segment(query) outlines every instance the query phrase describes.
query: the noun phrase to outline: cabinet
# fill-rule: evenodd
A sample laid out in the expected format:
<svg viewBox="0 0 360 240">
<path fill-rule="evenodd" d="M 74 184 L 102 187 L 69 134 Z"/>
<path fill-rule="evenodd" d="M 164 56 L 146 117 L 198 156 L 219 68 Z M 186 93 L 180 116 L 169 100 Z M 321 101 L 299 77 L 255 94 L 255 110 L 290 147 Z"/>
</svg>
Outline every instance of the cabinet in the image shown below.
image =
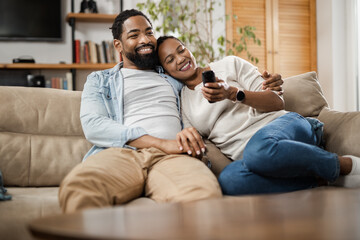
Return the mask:
<svg viewBox="0 0 360 240">
<path fill-rule="evenodd" d="M 239 19 L 230 18 L 226 25 L 226 33 L 227 39 L 236 40 L 237 36 L 235 32 L 239 26 L 243 26 L 248 25 L 256 27 L 255 33 L 262 43 L 261 47 L 249 42 L 249 49 L 253 55 L 259 58 L 258 66 L 260 70 L 267 70 L 273 73 L 280 73 L 284 77 L 290 76 L 310 71 L 316 71 L 317 67 L 316 42 L 316 0 L 254 0 L 250 1 L 244 0 L 226 0 L 226 14 L 230 16 L 237 15 Z M 246 59 L 245 54 L 240 56 Z"/>
<path fill-rule="evenodd" d="M 0 64 L 0 69 L 19 69 L 42 70 L 54 70 L 58 69 L 63 70 L 70 70 L 72 74 L 73 85 L 75 91 L 76 85 L 76 70 L 98 70 L 105 69 L 113 67 L 116 63 L 100 63 L 96 64 L 90 63 L 75 63 L 75 50 L 74 46 L 75 34 L 75 27 L 76 22 L 88 22 L 90 23 L 95 22 L 112 23 L 117 15 L 115 14 L 104 14 L 78 13 L 74 13 L 74 1 L 72 0 L 71 3 L 71 13 L 66 14 L 66 21 L 70 24 L 72 33 L 71 35 L 72 49 L 68 49 L 72 52 L 73 63 L 69 64 L 35 64 L 31 63 L 25 64 L 26 63 L 6 64 Z M 120 12 L 122 9 L 122 0 L 120 0 Z"/>
</svg>

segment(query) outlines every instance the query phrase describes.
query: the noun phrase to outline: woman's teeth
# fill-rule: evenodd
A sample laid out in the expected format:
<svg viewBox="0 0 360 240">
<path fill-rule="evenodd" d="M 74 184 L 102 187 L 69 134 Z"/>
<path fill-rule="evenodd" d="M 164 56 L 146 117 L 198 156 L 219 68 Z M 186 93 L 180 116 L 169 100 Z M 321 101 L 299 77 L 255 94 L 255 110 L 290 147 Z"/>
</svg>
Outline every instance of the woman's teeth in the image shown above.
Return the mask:
<svg viewBox="0 0 360 240">
<path fill-rule="evenodd" d="M 188 70 L 191 66 L 190 62 L 189 62 L 186 64 L 181 68 L 180 67 L 180 71 L 184 71 Z"/>
</svg>

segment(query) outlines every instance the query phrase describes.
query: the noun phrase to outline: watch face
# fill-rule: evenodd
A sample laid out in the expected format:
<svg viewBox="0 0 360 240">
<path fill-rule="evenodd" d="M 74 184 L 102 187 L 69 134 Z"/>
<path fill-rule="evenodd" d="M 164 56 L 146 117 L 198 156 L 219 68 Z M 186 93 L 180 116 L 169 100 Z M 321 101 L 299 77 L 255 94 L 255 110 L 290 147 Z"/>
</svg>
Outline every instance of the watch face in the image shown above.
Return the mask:
<svg viewBox="0 0 360 240">
<path fill-rule="evenodd" d="M 245 93 L 243 91 L 239 90 L 236 97 L 237 97 L 237 100 L 241 102 L 242 101 L 243 101 L 245 97 Z"/>
</svg>

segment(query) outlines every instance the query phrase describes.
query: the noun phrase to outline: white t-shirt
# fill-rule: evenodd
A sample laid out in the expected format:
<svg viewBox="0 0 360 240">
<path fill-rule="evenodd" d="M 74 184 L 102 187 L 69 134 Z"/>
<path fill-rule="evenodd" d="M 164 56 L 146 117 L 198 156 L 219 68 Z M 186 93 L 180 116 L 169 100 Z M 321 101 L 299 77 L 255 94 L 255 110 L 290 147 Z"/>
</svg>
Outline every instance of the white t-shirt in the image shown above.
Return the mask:
<svg viewBox="0 0 360 240">
<path fill-rule="evenodd" d="M 262 113 L 253 108 L 241 103 L 234 103 L 229 100 L 225 100 L 211 104 L 203 96 L 201 92 L 202 82 L 192 90 L 185 86 L 182 90 L 181 96 L 182 114 L 185 127 L 194 126 L 202 136 L 206 137 L 214 143 L 225 155 L 234 160 L 238 160 L 242 158 L 243 151 L 250 138 L 261 128 L 273 120 L 285 114 L 285 110 L 266 113 Z M 263 80 L 260 73 L 255 66 L 244 60 L 238 57 L 232 56 L 228 56 L 219 61 L 208 64 L 219 79 L 223 80 L 232 86 L 249 91 L 262 91 L 261 89 Z"/>
<path fill-rule="evenodd" d="M 124 78 L 124 125 L 131 127 L 143 127 L 149 135 L 163 139 L 176 139 L 176 134 L 181 131 L 181 123 L 177 105 L 177 100 L 174 92 L 170 84 L 162 77 L 157 73 L 151 70 L 146 71 L 133 69 L 121 68 L 121 72 Z"/>
</svg>

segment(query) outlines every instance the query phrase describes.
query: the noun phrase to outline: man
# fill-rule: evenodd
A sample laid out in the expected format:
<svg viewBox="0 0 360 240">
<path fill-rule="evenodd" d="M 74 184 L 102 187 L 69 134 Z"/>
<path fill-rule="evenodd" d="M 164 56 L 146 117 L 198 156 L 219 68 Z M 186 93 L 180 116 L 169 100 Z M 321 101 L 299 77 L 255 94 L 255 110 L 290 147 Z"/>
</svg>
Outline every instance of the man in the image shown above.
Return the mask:
<svg viewBox="0 0 360 240">
<path fill-rule="evenodd" d="M 179 93 L 182 85 L 170 77 L 157 73 L 153 70 L 157 62 L 156 47 L 156 41 L 150 20 L 140 11 L 132 9 L 120 13 L 115 20 L 112 29 L 116 49 L 122 56 L 123 62 L 111 69 L 92 73 L 88 77 L 82 96 L 80 116 L 85 136 L 94 146 L 85 157 L 85 161 L 74 168 L 63 181 L 60 187 L 59 196 L 60 205 L 65 213 L 69 213 L 87 208 L 108 206 L 125 203 L 143 195 L 149 197 L 158 202 L 167 202 L 192 201 L 201 199 L 221 197 L 221 191 L 216 178 L 206 166 L 201 161 L 182 153 L 186 152 L 193 156 L 202 154 L 198 148 L 179 149 L 175 139 L 182 128 L 180 116 Z M 186 129 L 187 133 L 195 137 L 200 137 L 195 129 Z"/>
</svg>

